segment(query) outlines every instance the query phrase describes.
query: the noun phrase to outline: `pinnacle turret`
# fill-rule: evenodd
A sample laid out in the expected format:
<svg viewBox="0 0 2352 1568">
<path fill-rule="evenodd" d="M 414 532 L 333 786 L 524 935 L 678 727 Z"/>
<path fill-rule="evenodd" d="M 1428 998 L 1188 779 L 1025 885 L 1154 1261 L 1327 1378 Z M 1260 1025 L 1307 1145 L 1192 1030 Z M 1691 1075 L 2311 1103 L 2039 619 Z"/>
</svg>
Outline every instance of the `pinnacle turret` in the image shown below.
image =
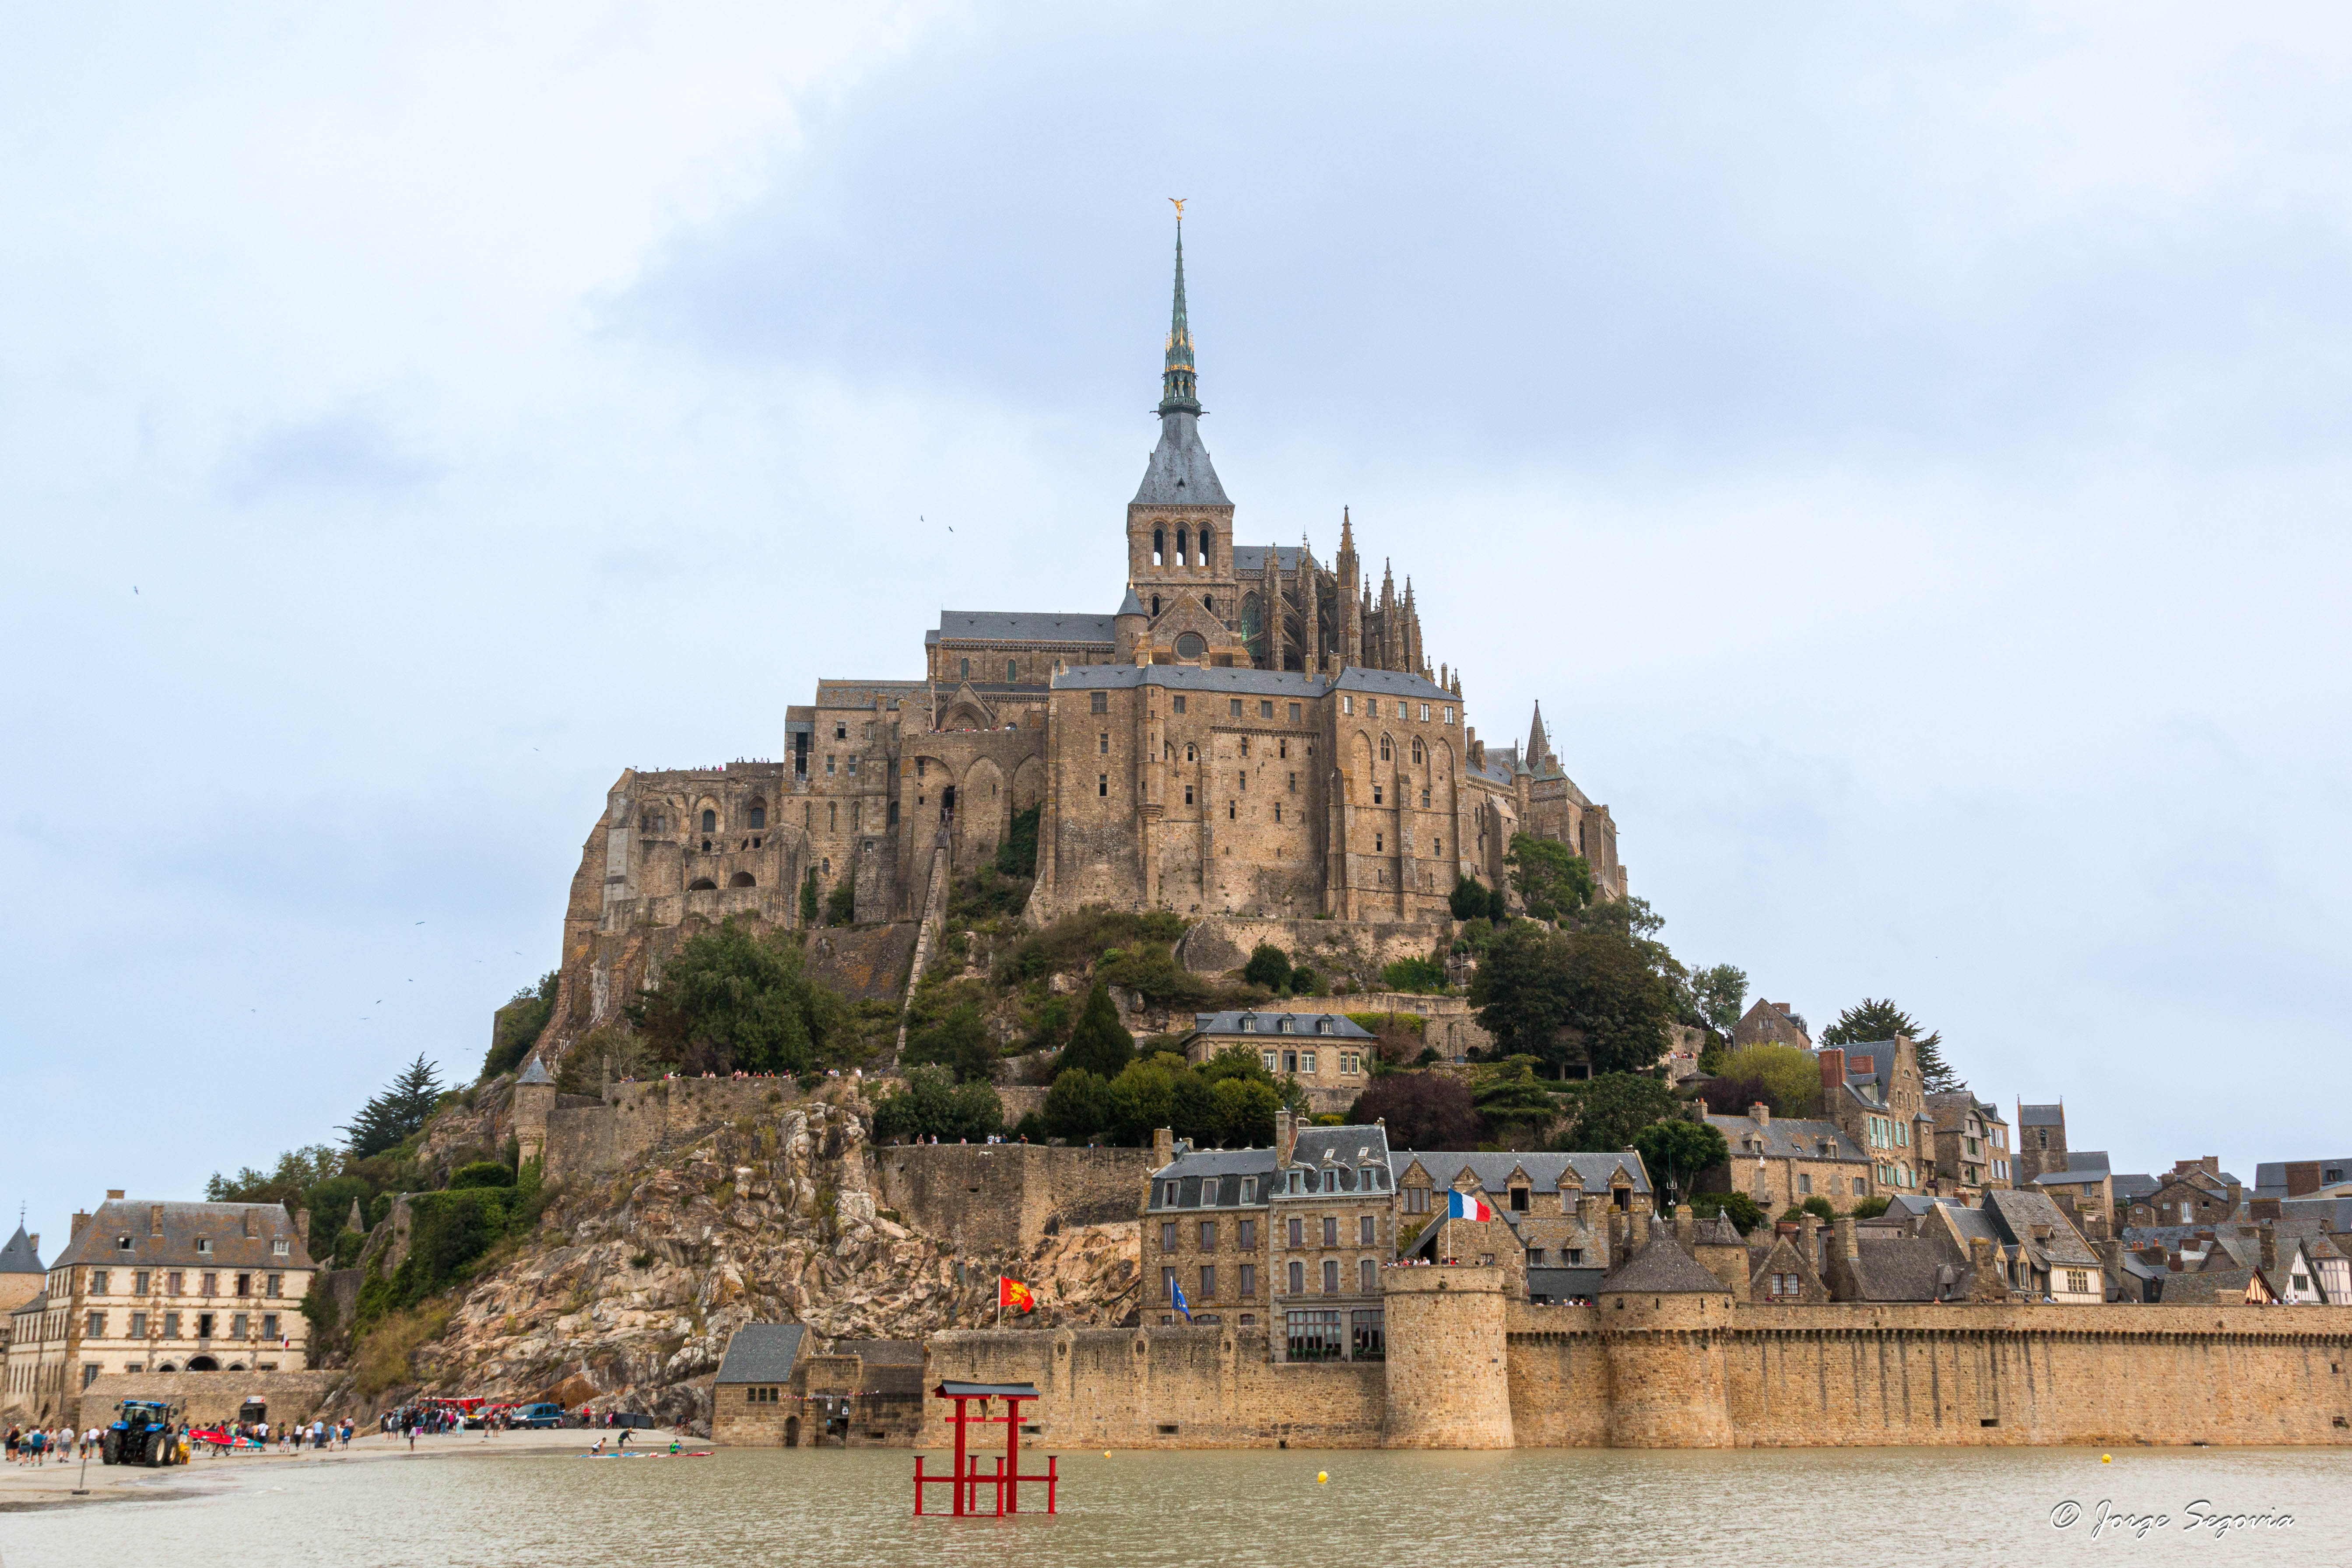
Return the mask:
<svg viewBox="0 0 2352 1568">
<path fill-rule="evenodd" d="M 1162 414 L 1177 412 L 1201 413 L 1197 394 L 1193 341 L 1190 332 L 1185 292 L 1181 240 L 1181 216 L 1178 216 L 1171 322 L 1167 342 L 1163 373 L 1163 396 L 1159 407 Z"/>
</svg>

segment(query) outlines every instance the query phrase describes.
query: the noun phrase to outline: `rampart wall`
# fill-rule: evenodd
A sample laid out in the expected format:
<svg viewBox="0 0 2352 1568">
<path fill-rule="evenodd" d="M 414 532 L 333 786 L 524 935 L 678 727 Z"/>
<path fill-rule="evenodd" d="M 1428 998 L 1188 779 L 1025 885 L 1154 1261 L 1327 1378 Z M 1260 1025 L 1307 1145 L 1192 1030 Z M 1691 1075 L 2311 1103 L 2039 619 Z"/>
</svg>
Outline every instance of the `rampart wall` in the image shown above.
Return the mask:
<svg viewBox="0 0 2352 1568">
<path fill-rule="evenodd" d="M 961 1248 L 981 1251 L 1025 1251 L 1045 1237 L 1075 1226 L 1136 1219 L 1152 1163 L 1149 1149 L 1081 1149 L 1009 1144 L 881 1146 L 872 1149 L 883 1205 L 900 1213 L 907 1224 L 926 1234 L 952 1241 Z"/>
<path fill-rule="evenodd" d="M 117 1403 L 132 1398 L 182 1402 L 185 1419 L 197 1426 L 237 1420 L 245 1400 L 264 1399 L 273 1431 L 281 1424 L 309 1419 L 318 1409 L 330 1389 L 346 1374 L 332 1371 L 282 1371 L 278 1372 L 110 1373 L 98 1376 L 81 1394 L 79 1428 L 104 1427 L 112 1422 Z"/>
<path fill-rule="evenodd" d="M 950 1331 L 927 1342 L 925 1386 L 947 1380 L 1034 1383 L 1042 1397 L 1024 1412 L 1024 1445 L 1044 1447 L 1369 1447 L 1381 1445 L 1387 1408 L 1385 1370 L 1380 1363 L 1274 1363 L 1262 1329 L 1198 1327 L 1041 1331 Z M 929 1399 L 919 1447 L 950 1447 L 953 1437 L 942 1420 L 946 1402 Z"/>
<path fill-rule="evenodd" d="M 547 1114 L 547 1140 L 543 1173 L 548 1179 L 619 1169 L 652 1149 L 689 1139 L 719 1124 L 758 1116 L 773 1117 L 801 1097 L 791 1079 L 674 1079 L 612 1085 L 605 1100 L 583 1102 L 580 1097 L 562 1096 Z"/>
</svg>

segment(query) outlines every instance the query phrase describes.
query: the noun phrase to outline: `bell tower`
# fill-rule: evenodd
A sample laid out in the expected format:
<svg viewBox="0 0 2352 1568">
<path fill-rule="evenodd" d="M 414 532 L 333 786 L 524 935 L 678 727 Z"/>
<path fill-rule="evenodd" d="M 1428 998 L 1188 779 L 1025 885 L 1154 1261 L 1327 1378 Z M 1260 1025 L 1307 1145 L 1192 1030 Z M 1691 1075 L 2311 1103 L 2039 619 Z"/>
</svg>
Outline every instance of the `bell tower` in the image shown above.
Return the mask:
<svg viewBox="0 0 2352 1568">
<path fill-rule="evenodd" d="M 1200 437 L 1196 365 L 1186 303 L 1180 204 L 1178 216 L 1171 321 L 1164 353 L 1160 435 L 1139 489 L 1128 509 L 1129 576 L 1149 616 L 1155 621 L 1187 593 L 1228 627 L 1238 625 L 1240 590 L 1233 562 L 1234 510 Z"/>
</svg>

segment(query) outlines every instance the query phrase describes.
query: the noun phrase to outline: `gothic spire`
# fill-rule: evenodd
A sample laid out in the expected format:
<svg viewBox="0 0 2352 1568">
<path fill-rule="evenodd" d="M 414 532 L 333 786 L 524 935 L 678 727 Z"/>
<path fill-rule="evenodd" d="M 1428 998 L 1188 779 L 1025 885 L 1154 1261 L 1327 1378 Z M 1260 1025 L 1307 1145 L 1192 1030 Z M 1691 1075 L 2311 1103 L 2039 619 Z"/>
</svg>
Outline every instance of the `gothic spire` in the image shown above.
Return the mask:
<svg viewBox="0 0 2352 1568">
<path fill-rule="evenodd" d="M 1163 376 L 1163 396 L 1159 407 L 1162 414 L 1177 412 L 1201 413 L 1197 396 L 1193 343 L 1189 326 L 1184 286 L 1181 211 L 1178 216 L 1171 323 L 1167 342 Z"/>
</svg>

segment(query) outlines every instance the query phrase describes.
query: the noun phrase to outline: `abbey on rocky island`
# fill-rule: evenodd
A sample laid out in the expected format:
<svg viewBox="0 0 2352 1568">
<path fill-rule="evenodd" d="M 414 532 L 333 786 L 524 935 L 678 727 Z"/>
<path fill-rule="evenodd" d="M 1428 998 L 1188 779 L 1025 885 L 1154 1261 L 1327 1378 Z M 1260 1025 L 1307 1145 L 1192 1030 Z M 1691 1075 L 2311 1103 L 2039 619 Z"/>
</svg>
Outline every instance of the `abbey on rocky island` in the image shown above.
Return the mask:
<svg viewBox="0 0 2352 1568">
<path fill-rule="evenodd" d="M 791 927 L 811 871 L 823 897 L 848 884 L 857 922 L 919 920 L 947 879 L 987 863 L 1025 810 L 1040 808 L 1033 921 L 1089 904 L 1208 914 L 1414 922 L 1441 919 L 1459 877 L 1497 883 L 1515 832 L 1561 840 L 1584 854 L 1604 895 L 1623 896 L 1627 883 L 1609 809 L 1590 800 L 1558 763 L 1538 709 L 1525 746 L 1488 748 L 1469 726 L 1461 674 L 1430 663 L 1411 579 L 1400 595 L 1387 569 L 1375 594 L 1344 509 L 1335 559 L 1322 563 L 1308 545 L 1240 543 L 1235 509 L 1201 439 L 1193 341 L 1187 319 L 1180 225 L 1157 447 L 1124 517 L 1125 584 L 1112 613 L 947 610 L 926 636 L 922 676 L 912 679 L 821 679 L 812 704 L 788 708 L 782 759 L 709 769 L 625 773 L 613 787 L 573 888 L 565 947 L 566 976 L 594 937 L 742 913 Z M 602 1018 L 624 990 L 599 962 L 593 997 L 572 998 L 580 1024 Z"/>
</svg>

